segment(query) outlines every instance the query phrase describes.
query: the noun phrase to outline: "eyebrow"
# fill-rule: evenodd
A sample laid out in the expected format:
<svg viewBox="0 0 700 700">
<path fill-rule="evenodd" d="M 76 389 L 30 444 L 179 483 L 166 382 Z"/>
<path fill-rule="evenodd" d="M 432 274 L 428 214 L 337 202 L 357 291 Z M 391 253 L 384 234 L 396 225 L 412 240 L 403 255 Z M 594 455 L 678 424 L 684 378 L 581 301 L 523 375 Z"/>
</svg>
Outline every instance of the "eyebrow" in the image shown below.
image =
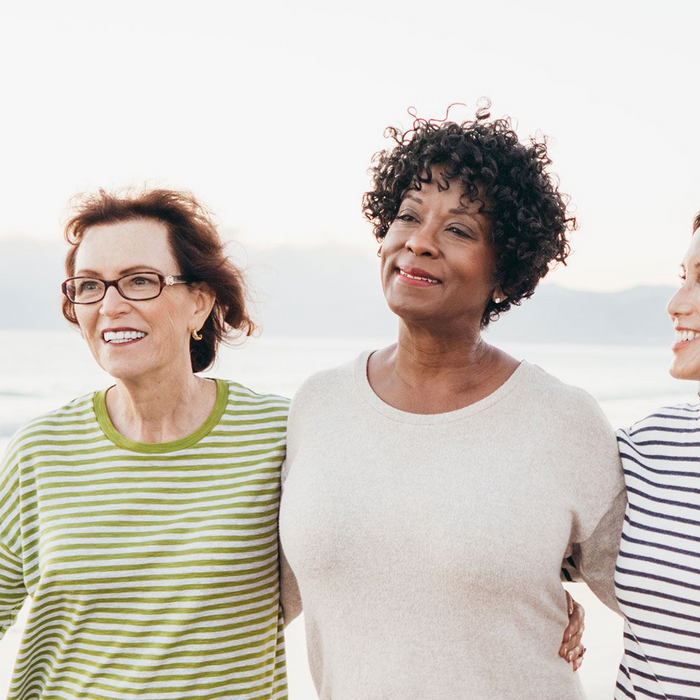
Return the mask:
<svg viewBox="0 0 700 700">
<path fill-rule="evenodd" d="M 449 210 L 449 213 L 454 215 L 458 215 L 465 214 L 473 217 L 473 212 L 470 212 L 467 208 L 463 207 L 459 207 L 461 208 L 454 208 Z"/>
<path fill-rule="evenodd" d="M 138 265 L 125 268 L 119 271 L 118 276 L 120 277 L 137 272 L 157 272 L 163 274 L 156 268 L 149 265 Z M 77 276 L 88 276 L 98 278 L 100 278 L 101 273 L 90 269 L 81 269 L 74 274 Z"/>
<path fill-rule="evenodd" d="M 473 217 L 473 213 L 465 207 L 459 207 L 457 208 L 450 209 L 448 213 L 455 215 L 460 215 L 465 214 Z M 422 199 L 415 195 L 409 193 L 405 195 L 404 199 L 410 199 L 420 204 L 424 203 Z"/>
</svg>

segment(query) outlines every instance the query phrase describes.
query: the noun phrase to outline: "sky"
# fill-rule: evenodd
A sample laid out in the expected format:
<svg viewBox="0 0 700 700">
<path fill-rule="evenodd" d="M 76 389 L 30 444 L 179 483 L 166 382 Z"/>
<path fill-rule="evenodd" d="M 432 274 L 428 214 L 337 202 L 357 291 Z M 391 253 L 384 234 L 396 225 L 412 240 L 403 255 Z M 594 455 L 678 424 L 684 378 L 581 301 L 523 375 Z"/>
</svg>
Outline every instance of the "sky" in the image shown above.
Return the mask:
<svg viewBox="0 0 700 700">
<path fill-rule="evenodd" d="M 386 125 L 410 126 L 409 106 L 425 117 L 442 117 L 451 102 L 467 104 L 451 113 L 456 120 L 473 117 L 479 97 L 491 98 L 493 116 L 512 116 L 522 138 L 537 134 L 548 136 L 553 168 L 571 199 L 581 227 L 572 237 L 573 256 L 547 279 L 571 288 L 611 291 L 642 284 L 674 284 L 694 213 L 700 209 L 700 41 L 697 37 L 700 2 L 609 0 L 584 3 L 508 0 L 498 2 L 385 0 L 269 2 L 146 0 L 105 3 L 75 1 L 18 3 L 0 0 L 0 249 L 10 238 L 59 239 L 70 198 L 80 192 L 131 185 L 164 186 L 190 190 L 215 213 L 224 237 L 251 249 L 329 247 L 338 249 L 340 274 L 345 248 L 375 253 L 376 245 L 359 207 L 372 154 L 388 144 L 383 135 Z"/>
</svg>

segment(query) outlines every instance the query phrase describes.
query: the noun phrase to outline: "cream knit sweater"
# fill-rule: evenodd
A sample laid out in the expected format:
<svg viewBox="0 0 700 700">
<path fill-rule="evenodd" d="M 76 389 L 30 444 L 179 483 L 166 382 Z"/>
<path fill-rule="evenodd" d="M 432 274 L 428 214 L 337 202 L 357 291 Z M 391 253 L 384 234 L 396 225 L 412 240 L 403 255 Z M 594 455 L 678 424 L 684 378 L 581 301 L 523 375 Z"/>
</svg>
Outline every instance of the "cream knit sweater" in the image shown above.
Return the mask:
<svg viewBox="0 0 700 700">
<path fill-rule="evenodd" d="M 322 700 L 505 700 L 579 700 L 584 697 L 578 678 L 557 654 L 567 619 L 565 596 L 559 579 L 562 557 L 574 553 L 583 577 L 604 602 L 614 608 L 613 571 L 626 499 L 615 438 L 599 407 L 587 393 L 564 384 L 525 361 L 501 387 L 485 399 L 460 410 L 434 415 L 407 414 L 386 404 L 375 395 L 366 379 L 367 352 L 354 363 L 310 378 L 295 396 L 290 413 L 286 475 L 280 515 L 281 541 L 303 601 L 312 674 Z M 294 577 L 287 567 L 283 572 L 283 603 L 288 620 L 297 613 Z"/>
</svg>

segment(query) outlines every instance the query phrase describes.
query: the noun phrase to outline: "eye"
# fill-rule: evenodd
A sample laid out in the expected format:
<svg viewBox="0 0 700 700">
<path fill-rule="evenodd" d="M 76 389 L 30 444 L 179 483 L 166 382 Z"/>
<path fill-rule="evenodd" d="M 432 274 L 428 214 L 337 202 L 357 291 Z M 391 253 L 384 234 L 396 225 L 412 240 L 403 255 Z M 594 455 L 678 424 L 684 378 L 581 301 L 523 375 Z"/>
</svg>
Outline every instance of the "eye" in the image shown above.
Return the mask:
<svg viewBox="0 0 700 700">
<path fill-rule="evenodd" d="M 78 293 L 84 293 L 94 291 L 99 288 L 100 284 L 98 280 L 87 279 L 85 280 L 81 280 L 78 286 Z"/>
<path fill-rule="evenodd" d="M 404 212 L 397 215 L 396 219 L 401 221 L 410 222 L 415 222 L 416 220 L 414 216 L 409 213 Z"/>
<path fill-rule="evenodd" d="M 447 231 L 453 233 L 457 236 L 463 238 L 474 239 L 475 237 L 471 231 L 455 226 L 447 227 Z"/>
<path fill-rule="evenodd" d="M 150 275 L 134 275 L 126 280 L 127 284 L 131 287 L 139 287 L 141 288 L 151 286 L 158 283 L 158 279 Z"/>
</svg>

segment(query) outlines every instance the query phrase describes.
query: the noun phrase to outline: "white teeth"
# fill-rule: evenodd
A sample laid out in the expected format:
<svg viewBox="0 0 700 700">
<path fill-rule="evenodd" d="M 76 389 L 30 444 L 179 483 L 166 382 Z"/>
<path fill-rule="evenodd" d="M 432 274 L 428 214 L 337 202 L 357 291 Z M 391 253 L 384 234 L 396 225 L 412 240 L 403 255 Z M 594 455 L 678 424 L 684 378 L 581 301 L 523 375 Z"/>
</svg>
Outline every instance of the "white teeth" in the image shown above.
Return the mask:
<svg viewBox="0 0 700 700">
<path fill-rule="evenodd" d="M 145 337 L 145 333 L 138 331 L 121 331 L 115 332 L 111 331 L 103 332 L 103 338 L 105 342 L 117 344 L 127 342 Z"/>
<path fill-rule="evenodd" d="M 399 268 L 399 272 L 401 275 L 410 279 L 419 280 L 428 282 L 432 284 L 439 284 L 438 280 L 422 277 L 411 275 L 407 273 L 403 270 Z"/>
<path fill-rule="evenodd" d="M 675 332 L 675 341 L 676 343 L 692 341 L 700 337 L 700 332 L 691 331 L 687 330 L 680 330 Z"/>
</svg>

